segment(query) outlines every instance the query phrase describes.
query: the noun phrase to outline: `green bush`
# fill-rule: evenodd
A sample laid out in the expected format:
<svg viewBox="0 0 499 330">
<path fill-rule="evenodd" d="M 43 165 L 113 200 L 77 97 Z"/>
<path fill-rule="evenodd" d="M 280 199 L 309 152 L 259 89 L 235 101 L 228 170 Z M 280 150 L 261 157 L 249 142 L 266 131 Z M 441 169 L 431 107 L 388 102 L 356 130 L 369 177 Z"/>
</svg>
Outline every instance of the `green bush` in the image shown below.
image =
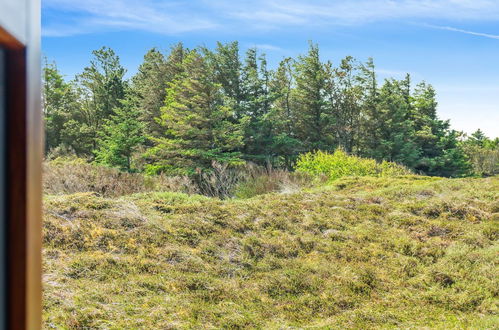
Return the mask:
<svg viewBox="0 0 499 330">
<path fill-rule="evenodd" d="M 384 177 L 410 174 L 411 173 L 406 167 L 390 162 L 384 161 L 380 163 L 372 159 L 363 158 L 350 155 L 338 148 L 333 154 L 321 151 L 311 152 L 300 155 L 295 167 L 296 171 L 309 174 L 317 177 L 325 175 L 330 181 L 349 176 L 369 176 Z"/>
</svg>

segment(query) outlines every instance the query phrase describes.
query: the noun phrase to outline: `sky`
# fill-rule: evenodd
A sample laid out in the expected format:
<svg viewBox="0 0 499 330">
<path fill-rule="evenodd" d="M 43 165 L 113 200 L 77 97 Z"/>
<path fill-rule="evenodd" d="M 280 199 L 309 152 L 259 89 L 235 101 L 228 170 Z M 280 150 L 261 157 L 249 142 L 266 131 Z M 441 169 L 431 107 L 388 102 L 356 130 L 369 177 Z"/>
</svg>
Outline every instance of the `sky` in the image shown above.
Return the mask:
<svg viewBox="0 0 499 330">
<path fill-rule="evenodd" d="M 322 58 L 337 63 L 344 57 L 350 55 L 362 61 L 374 57 L 379 78 L 403 78 L 406 72 L 411 74 L 415 83 L 423 80 L 435 86 L 438 96 L 439 114 L 442 119 L 450 119 L 452 128 L 470 133 L 480 128 L 490 137 L 499 137 L 499 0 L 242 0 L 42 0 L 42 50 L 49 61 L 55 61 L 68 80 L 89 64 L 92 50 L 108 45 L 116 51 L 130 76 L 135 73 L 146 51 L 154 47 L 167 51 L 171 45 L 181 41 L 188 47 L 204 46 L 214 47 L 217 41 L 225 42 L 238 40 L 242 51 L 255 46 L 267 55 L 270 65 L 274 67 L 285 57 L 294 57 L 307 51 L 309 40 L 319 44 Z"/>
</svg>

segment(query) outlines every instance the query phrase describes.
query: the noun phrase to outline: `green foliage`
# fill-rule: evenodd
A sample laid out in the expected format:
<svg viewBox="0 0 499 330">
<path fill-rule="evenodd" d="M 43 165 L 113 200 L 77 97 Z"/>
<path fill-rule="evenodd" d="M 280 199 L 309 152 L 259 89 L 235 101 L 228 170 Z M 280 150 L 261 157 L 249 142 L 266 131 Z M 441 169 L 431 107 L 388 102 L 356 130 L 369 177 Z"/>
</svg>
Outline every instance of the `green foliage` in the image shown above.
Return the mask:
<svg viewBox="0 0 499 330">
<path fill-rule="evenodd" d="M 77 92 L 73 82 L 66 82 L 57 67 L 55 63 L 48 63 L 46 59 L 43 69 L 43 104 L 45 127 L 45 150 L 47 153 L 58 147 L 63 146 L 68 147 L 71 143 L 71 121 L 75 114 L 80 110 L 77 100 Z"/>
<path fill-rule="evenodd" d="M 472 134 L 466 140 L 461 143 L 461 147 L 470 161 L 472 168 L 474 174 L 480 176 L 491 176 L 499 174 L 499 138 L 493 139 L 488 138 L 481 130 L 478 130 Z"/>
<path fill-rule="evenodd" d="M 140 114 L 137 107 L 137 100 L 130 95 L 127 100 L 122 100 L 120 107 L 114 109 L 114 113 L 105 123 L 102 128 L 101 135 L 98 141 L 98 149 L 96 152 L 96 162 L 102 164 L 112 167 L 116 167 L 121 170 L 129 172 L 133 170 L 131 160 L 133 154 L 137 149 L 138 146 L 144 143 L 145 139 L 143 135 L 143 124 L 139 119 Z"/>
<path fill-rule="evenodd" d="M 44 72 L 44 98 L 45 102 L 44 106 L 47 124 L 48 150 L 58 147 L 63 147 L 71 149 L 79 156 L 91 158 L 97 149 L 97 141 L 103 129 L 103 124 L 114 114 L 114 109 L 121 106 L 121 101 L 125 96 L 126 83 L 124 76 L 126 71 L 121 65 L 118 57 L 111 48 L 104 47 L 93 52 L 94 57 L 88 67 L 84 68 L 83 72 L 76 77 L 75 81 L 68 83 L 63 82 L 61 77 L 54 66 L 46 65 Z"/>
<path fill-rule="evenodd" d="M 292 96 L 294 82 L 293 67 L 293 60 L 290 58 L 285 58 L 279 65 L 276 71 L 273 73 L 269 84 L 272 102 L 267 117 L 268 121 L 272 122 L 272 138 L 271 147 L 275 158 L 278 158 L 273 162 L 278 166 L 291 169 L 294 161 L 297 156 L 303 149 L 303 144 L 296 136 L 296 114 L 293 109 L 293 94 Z"/>
<path fill-rule="evenodd" d="M 183 70 L 182 65 L 184 58 L 189 51 L 180 43 L 171 47 L 170 52 L 165 55 L 155 48 L 151 49 L 145 54 L 143 62 L 138 69 L 138 73 L 132 77 L 132 88 L 129 90 L 138 96 L 138 108 L 140 112 L 140 119 L 144 124 L 144 134 L 151 137 L 158 137 L 162 136 L 163 130 L 157 119 L 161 114 L 160 108 L 164 106 L 164 102 L 166 97 L 166 88 L 167 84 L 174 80 Z"/>
<path fill-rule="evenodd" d="M 45 118 L 47 128 L 46 151 L 55 154 L 75 153 L 92 161 L 95 155 L 100 155 L 98 162 L 126 170 L 134 169 L 148 173 L 193 174 L 209 169 L 213 161 L 234 165 L 247 161 L 291 170 L 299 154 L 316 150 L 331 151 L 340 148 L 353 155 L 401 164 L 418 173 L 435 176 L 460 177 L 471 175 L 492 175 L 497 172 L 496 142 L 488 139 L 479 131 L 462 144 L 463 134 L 451 129 L 449 122 L 438 119 L 436 93 L 432 85 L 422 82 L 413 87 L 410 75 L 401 80 L 387 79 L 379 85 L 373 60 L 362 63 L 348 55 L 337 64 L 321 59 L 318 45 L 311 43 L 308 52 L 294 59 L 285 58 L 274 70 L 268 67 L 265 56 L 252 47 L 242 59 L 237 42 L 217 43 L 215 49 L 200 47 L 194 50 L 186 49 L 181 43 L 172 47 L 169 53 L 163 53 L 154 48 L 147 52 L 137 74 L 128 81 L 124 79 L 125 70 L 113 50 L 105 47 L 93 52 L 94 59 L 73 82 L 65 82 L 55 65 L 47 64 L 44 73 L 45 90 L 44 94 Z M 131 132 L 141 132 L 141 138 L 123 136 L 127 129 Z M 124 100 L 133 100 L 133 104 L 122 110 Z M 140 130 L 131 127 L 133 119 L 139 122 Z M 112 129 L 125 121 L 128 128 Z M 123 110 L 130 115 L 126 121 Z M 130 165 L 130 157 L 137 165 Z"/>
<path fill-rule="evenodd" d="M 267 68 L 267 63 L 264 55 L 258 56 L 256 48 L 251 48 L 247 51 L 241 77 L 242 79 L 241 88 L 243 97 L 240 105 L 241 111 L 241 115 L 248 119 L 244 135 L 244 146 L 243 150 L 246 159 L 262 164 L 266 162 L 272 162 L 274 157 L 272 148 L 273 136 L 273 129 L 274 123 L 269 116 L 271 104 L 271 99 L 269 83 L 270 81 L 270 73 Z"/>
<path fill-rule="evenodd" d="M 411 173 L 408 169 L 400 165 L 393 163 L 384 161 L 380 163 L 373 159 L 362 158 L 350 155 L 338 148 L 333 154 L 325 152 L 319 151 L 302 154 L 298 159 L 296 165 L 296 171 L 306 173 L 315 176 L 325 175 L 331 181 L 344 177 L 351 176 L 378 176 L 382 177 L 389 176 L 406 175 Z"/>
<path fill-rule="evenodd" d="M 220 86 L 213 80 L 213 73 L 199 52 L 191 51 L 186 57 L 183 63 L 184 72 L 168 85 L 165 105 L 161 109 L 161 116 L 159 120 L 164 130 L 164 137 L 152 139 L 156 144 L 146 153 L 152 160 L 151 165 L 146 168 L 167 172 L 193 174 L 197 168 L 209 168 L 212 162 L 227 163 L 232 165 L 241 163 L 241 154 L 238 150 L 243 144 L 243 133 L 245 122 L 235 120 L 234 113 L 226 104 L 226 100 L 220 90 Z"/>
<path fill-rule="evenodd" d="M 326 72 L 319 56 L 319 47 L 311 42 L 307 55 L 299 56 L 294 65 L 294 73 L 296 81 L 296 86 L 293 92 L 293 100 L 295 105 L 296 131 L 296 135 L 304 145 L 306 151 L 318 149 L 328 149 L 332 142 L 329 135 L 334 132 L 329 129 L 330 115 L 325 109 L 325 101 L 322 95 L 324 91 L 326 80 Z"/>
</svg>

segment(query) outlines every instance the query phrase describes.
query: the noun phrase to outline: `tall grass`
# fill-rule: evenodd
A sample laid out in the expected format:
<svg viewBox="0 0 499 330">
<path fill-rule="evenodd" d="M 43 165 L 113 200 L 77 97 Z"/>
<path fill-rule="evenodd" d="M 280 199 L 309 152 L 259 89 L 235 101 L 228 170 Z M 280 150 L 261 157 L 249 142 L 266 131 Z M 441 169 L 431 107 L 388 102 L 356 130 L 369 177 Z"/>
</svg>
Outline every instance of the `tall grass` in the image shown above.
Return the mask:
<svg viewBox="0 0 499 330">
<path fill-rule="evenodd" d="M 288 194 L 268 194 L 254 199 L 221 201 L 216 199 L 175 193 L 155 193 L 137 194 L 114 199 L 84 193 L 62 196 L 47 196 L 45 203 L 44 240 L 44 329 L 421 329 L 497 329 L 499 285 L 497 273 L 499 244 L 499 178 L 475 179 L 446 179 L 417 176 L 392 178 L 358 177 L 339 179 L 328 187 Z"/>
<path fill-rule="evenodd" d="M 343 177 L 354 176 L 365 176 L 386 177 L 411 174 L 410 170 L 403 166 L 395 163 L 386 161 L 378 162 L 373 159 L 362 158 L 348 154 L 338 148 L 333 154 L 321 151 L 311 152 L 303 154 L 299 157 L 295 168 L 298 173 L 306 173 L 315 177 L 326 176 L 330 182 Z"/>
<path fill-rule="evenodd" d="M 164 191 L 190 193 L 197 193 L 198 189 L 188 177 L 182 176 L 168 176 L 164 175 L 148 176 L 136 173 L 128 173 L 122 172 L 116 169 L 87 163 L 85 160 L 71 157 L 62 157 L 45 162 L 43 176 L 44 192 L 51 195 L 66 194 L 70 194 L 80 192 L 95 192 L 103 196 L 110 197 L 122 196 L 135 193 L 153 191 Z"/>
<path fill-rule="evenodd" d="M 125 173 L 116 169 L 87 163 L 84 159 L 62 157 L 47 161 L 44 166 L 44 188 L 46 194 L 69 194 L 81 192 L 95 192 L 103 196 L 110 197 L 120 196 L 143 192 L 156 191 L 180 192 L 191 194 L 200 194 L 221 199 L 236 198 L 247 198 L 273 192 L 286 193 L 299 191 L 300 189 L 319 185 L 346 176 L 375 176 L 379 177 L 400 175 L 411 173 L 406 168 L 394 163 L 386 162 L 379 163 L 371 159 L 366 159 L 348 155 L 340 149 L 333 154 L 318 151 L 301 155 L 298 160 L 295 172 L 248 163 L 235 167 L 213 162 L 211 170 L 201 171 L 192 177 L 184 176 L 170 176 L 163 174 L 150 176 L 138 173 Z"/>
<path fill-rule="evenodd" d="M 243 179 L 237 187 L 235 191 L 235 196 L 239 198 L 248 198 L 263 194 L 275 192 L 284 193 L 289 193 L 298 191 L 302 188 L 309 187 L 314 184 L 312 176 L 306 173 L 290 172 L 286 170 L 274 168 L 270 166 L 265 167 L 256 165 L 249 162 L 244 168 L 244 172 Z"/>
</svg>

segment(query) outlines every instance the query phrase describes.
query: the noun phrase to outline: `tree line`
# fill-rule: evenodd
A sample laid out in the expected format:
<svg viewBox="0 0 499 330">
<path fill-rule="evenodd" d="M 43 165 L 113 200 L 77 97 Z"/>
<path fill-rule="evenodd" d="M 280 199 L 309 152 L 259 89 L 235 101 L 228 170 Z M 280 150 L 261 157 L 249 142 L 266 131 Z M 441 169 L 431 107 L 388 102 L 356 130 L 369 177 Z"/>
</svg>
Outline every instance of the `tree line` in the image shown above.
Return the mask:
<svg viewBox="0 0 499 330">
<path fill-rule="evenodd" d="M 136 74 L 129 79 L 125 78 L 126 70 L 120 63 L 118 55 L 107 46 L 93 52 L 93 60 L 72 81 L 66 81 L 55 64 L 46 61 L 43 72 L 43 95 L 46 130 L 46 154 L 52 156 L 74 154 L 94 162 L 128 171 L 190 175 L 210 168 L 213 161 L 233 165 L 247 161 L 291 169 L 299 154 L 316 150 L 333 151 L 339 148 L 354 155 L 396 162 L 422 174 L 455 177 L 473 174 L 493 175 L 498 173 L 499 141 L 487 138 L 480 130 L 467 138 L 437 116 L 436 90 L 426 81 L 413 85 L 409 74 L 402 80 L 392 79 L 378 80 L 373 59 L 362 62 L 348 56 L 336 64 L 321 59 L 318 45 L 310 43 L 308 52 L 295 58 L 284 58 L 275 69 L 269 68 L 265 55 L 252 47 L 242 56 L 237 42 L 219 43 L 213 50 L 202 46 L 191 50 L 179 42 L 166 53 L 154 48 L 147 52 Z"/>
</svg>

